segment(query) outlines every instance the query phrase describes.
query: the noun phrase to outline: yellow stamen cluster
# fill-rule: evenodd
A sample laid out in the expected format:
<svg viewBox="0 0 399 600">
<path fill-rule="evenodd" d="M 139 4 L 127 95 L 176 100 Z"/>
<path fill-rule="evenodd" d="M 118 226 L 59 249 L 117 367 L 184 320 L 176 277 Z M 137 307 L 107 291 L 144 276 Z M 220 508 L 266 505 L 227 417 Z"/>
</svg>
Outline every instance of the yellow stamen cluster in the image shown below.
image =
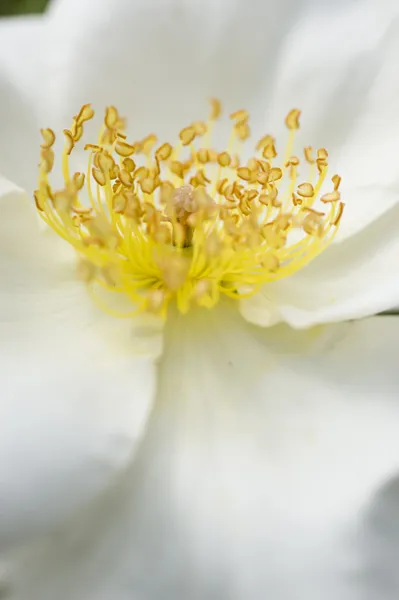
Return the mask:
<svg viewBox="0 0 399 600">
<path fill-rule="evenodd" d="M 89 154 L 87 172 L 70 173 L 69 157 L 84 133 L 84 123 L 95 116 L 91 106 L 86 104 L 74 118 L 72 128 L 64 131 L 65 139 L 62 164 L 65 188 L 55 191 L 49 183 L 49 173 L 53 170 L 55 133 L 50 129 L 42 130 L 43 139 L 38 190 L 33 194 L 42 219 L 76 250 L 80 275 L 99 304 L 114 315 L 126 316 L 145 309 L 166 314 L 168 304 L 173 298 L 183 314 L 194 304 L 212 308 L 222 295 L 239 298 L 254 294 L 265 284 L 289 276 L 305 265 L 326 248 L 336 232 L 343 210 L 339 189 L 340 177 L 334 174 L 330 191 L 320 195 L 327 171 L 328 152 L 321 147 L 315 154 L 310 146 L 305 148 L 302 161 L 292 153 L 295 132 L 299 126 L 299 110 L 291 110 L 286 119 L 289 137 L 284 159 L 276 165 L 277 152 L 274 138 L 267 134 L 256 143 L 256 154 L 244 163 L 239 156 L 240 145 L 250 137 L 249 116 L 244 109 L 231 114 L 232 130 L 228 148 L 218 151 L 210 146 L 212 130 L 221 113 L 220 101 L 212 100 L 211 113 L 207 123 L 198 120 L 181 130 L 178 144 L 159 143 L 154 133 L 139 141 L 129 142 L 124 131 L 124 122 L 114 107 L 108 107 L 97 143 L 83 146 Z M 132 301 L 134 311 L 128 314 L 117 312 L 109 298 L 105 303 L 103 292 L 123 295 Z M 299 168 L 307 172 L 307 179 L 298 181 Z"/>
</svg>

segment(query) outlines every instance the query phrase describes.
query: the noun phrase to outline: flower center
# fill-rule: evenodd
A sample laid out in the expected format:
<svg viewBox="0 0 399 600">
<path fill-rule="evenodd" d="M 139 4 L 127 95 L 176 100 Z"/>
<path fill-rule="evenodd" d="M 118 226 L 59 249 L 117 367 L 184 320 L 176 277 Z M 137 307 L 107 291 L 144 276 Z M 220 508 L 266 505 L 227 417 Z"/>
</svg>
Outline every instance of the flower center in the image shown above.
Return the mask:
<svg viewBox="0 0 399 600">
<path fill-rule="evenodd" d="M 90 105 L 84 105 L 74 118 L 72 128 L 64 131 L 65 143 L 62 158 L 62 171 L 66 186 L 56 192 L 49 183 L 49 173 L 53 170 L 55 133 L 50 129 L 44 129 L 38 188 L 33 196 L 42 219 L 77 251 L 80 276 L 87 284 L 92 297 L 106 310 L 118 316 L 129 316 L 135 312 L 151 310 L 165 315 L 170 301 L 175 301 L 179 310 L 184 313 L 194 304 L 212 308 L 223 295 L 238 299 L 256 293 L 263 285 L 293 274 L 322 252 L 332 240 L 338 227 L 344 206 L 340 200 L 339 175 L 332 176 L 332 189 L 321 195 L 327 172 L 327 151 L 323 148 L 314 153 L 311 147 L 305 147 L 302 161 L 292 154 L 295 132 L 299 126 L 299 110 L 293 110 L 287 115 L 288 142 L 282 163 L 276 164 L 277 154 L 274 137 L 267 135 L 257 141 L 255 155 L 244 163 L 240 159 L 240 147 L 250 136 L 248 112 L 240 110 L 231 115 L 232 131 L 226 150 L 218 151 L 211 147 L 211 133 L 222 109 L 219 101 L 213 100 L 208 122 L 195 122 L 180 131 L 180 141 L 174 146 L 167 142 L 158 145 L 156 136 L 152 134 L 140 141 L 128 142 L 124 130 L 124 122 L 114 107 L 108 107 L 97 143 L 83 146 L 89 154 L 87 172 L 70 173 L 70 156 L 83 134 L 84 124 L 95 116 Z M 115 310 L 112 299 L 115 294 L 130 298 L 134 311 L 125 314 Z M 306 172 L 306 178 L 298 181 L 299 168 Z"/>
</svg>

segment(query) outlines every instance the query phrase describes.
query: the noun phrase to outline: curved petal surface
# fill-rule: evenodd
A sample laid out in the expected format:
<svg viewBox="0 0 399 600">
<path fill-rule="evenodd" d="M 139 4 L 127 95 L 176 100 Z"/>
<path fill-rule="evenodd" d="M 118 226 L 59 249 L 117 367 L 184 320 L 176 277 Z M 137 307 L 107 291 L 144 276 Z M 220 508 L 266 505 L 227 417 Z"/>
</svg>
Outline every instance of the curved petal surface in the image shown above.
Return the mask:
<svg viewBox="0 0 399 600">
<path fill-rule="evenodd" d="M 169 323 L 166 339 L 166 352 L 160 367 L 156 409 L 137 460 L 123 482 L 94 510 L 59 535 L 25 551 L 9 564 L 9 586 L 21 600 L 66 600 L 71 597 L 81 600 L 127 600 L 133 597 L 155 600 L 180 598 L 256 600 L 267 597 L 279 600 L 295 597 L 313 600 L 351 600 L 384 598 L 384 584 L 372 567 L 369 543 L 358 529 L 367 526 L 370 503 L 377 499 L 386 482 L 397 476 L 399 464 L 397 351 L 399 320 L 386 317 L 309 332 L 294 332 L 283 326 L 264 331 L 248 325 L 227 305 L 219 310 L 180 317 Z M 367 595 L 365 573 L 373 575 L 376 595 Z"/>
<path fill-rule="evenodd" d="M 147 325 L 147 333 L 153 337 L 142 355 L 137 354 L 134 325 L 104 315 L 92 304 L 82 284 L 77 280 L 73 256 L 66 247 L 49 232 L 40 232 L 31 204 L 23 192 L 5 180 L 1 180 L 0 265 L 0 396 L 0 548 L 29 540 L 31 536 L 52 532 L 111 485 L 133 457 L 151 408 L 154 389 L 154 360 L 160 351 L 160 332 L 158 322 Z M 140 336 L 144 334 L 145 323 L 138 322 Z"/>
<path fill-rule="evenodd" d="M 65 125 L 81 104 L 92 101 L 101 111 L 104 105 L 113 104 L 128 117 L 130 126 L 139 137 L 153 131 L 162 137 L 175 136 L 181 128 L 194 119 L 202 119 L 208 110 L 206 103 L 209 97 L 218 96 L 228 104 L 227 109 L 236 110 L 243 105 L 250 110 L 258 123 L 262 122 L 270 86 L 270 79 L 276 65 L 275 57 L 289 28 L 308 7 L 307 0 L 296 2 L 285 0 L 278 3 L 260 0 L 187 0 L 141 0 L 96 1 L 60 0 L 53 5 L 54 37 L 61 52 L 55 53 L 52 70 L 55 76 L 50 83 L 48 91 L 51 97 L 57 98 L 54 126 L 57 130 Z"/>
<path fill-rule="evenodd" d="M 44 126 L 49 107 L 46 91 L 47 82 L 52 78 L 48 60 L 55 48 L 50 51 L 51 31 L 50 18 L 45 14 L 6 18 L 0 19 L 0 126 L 2 134 L 0 141 L 1 173 L 25 189 L 33 190 L 36 182 L 40 140 L 39 129 Z"/>
<path fill-rule="evenodd" d="M 399 255 L 399 239 L 397 225 L 399 214 L 399 207 L 394 207 L 356 235 L 337 245 L 333 245 L 306 267 L 293 276 L 265 286 L 259 294 L 241 302 L 241 312 L 246 319 L 261 326 L 268 326 L 282 320 L 297 328 L 307 327 L 320 323 L 333 322 L 364 317 L 399 306 L 399 279 L 398 275 Z"/>
<path fill-rule="evenodd" d="M 26 16 L 0 18 L 0 71 L 5 74 L 28 95 L 33 99 L 34 94 L 40 89 L 43 79 L 46 75 L 43 71 L 43 62 L 48 50 L 45 44 L 48 15 L 28 15 Z"/>
<path fill-rule="evenodd" d="M 338 172 L 342 177 L 342 197 L 346 204 L 346 212 L 337 238 L 342 240 L 360 230 L 399 201 L 399 182 L 396 155 L 397 142 L 399 135 L 399 122 L 397 118 L 397 98 L 399 90 L 399 75 L 396 67 L 399 50 L 399 6 L 389 0 L 318 4 L 314 11 L 298 22 L 286 38 L 286 43 L 279 58 L 276 76 L 271 84 L 273 92 L 266 120 L 269 126 L 280 123 L 285 113 L 295 105 L 303 110 L 303 124 L 298 141 L 300 146 L 326 147 L 330 153 L 331 173 Z"/>
</svg>

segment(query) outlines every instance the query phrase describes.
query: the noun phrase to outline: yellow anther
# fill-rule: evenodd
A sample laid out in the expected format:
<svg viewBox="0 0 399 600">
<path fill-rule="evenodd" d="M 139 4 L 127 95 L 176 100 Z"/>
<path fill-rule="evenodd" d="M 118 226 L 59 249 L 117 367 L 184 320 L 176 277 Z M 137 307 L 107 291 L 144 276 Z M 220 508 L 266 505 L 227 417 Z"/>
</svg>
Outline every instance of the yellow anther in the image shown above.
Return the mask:
<svg viewBox="0 0 399 600">
<path fill-rule="evenodd" d="M 221 103 L 218 99 L 214 98 L 210 99 L 211 107 L 210 120 L 215 120 L 219 118 L 221 114 L 222 106 L 221 108 Z"/>
<path fill-rule="evenodd" d="M 264 160 L 259 160 L 257 161 L 258 163 L 260 168 L 263 173 L 268 174 L 270 171 L 271 166 L 270 163 Z"/>
<path fill-rule="evenodd" d="M 196 136 L 200 136 L 204 135 L 207 131 L 207 127 L 205 123 L 201 121 L 197 121 L 193 123 L 192 126 L 194 129 Z"/>
<path fill-rule="evenodd" d="M 147 136 L 141 141 L 141 151 L 145 154 L 149 154 L 157 142 L 157 137 L 155 134 L 151 134 Z"/>
<path fill-rule="evenodd" d="M 269 175 L 268 174 L 264 172 L 261 172 L 257 174 L 257 178 L 256 181 L 263 186 L 264 186 L 268 183 L 269 179 Z"/>
<path fill-rule="evenodd" d="M 105 174 L 109 174 L 113 169 L 115 165 L 115 162 L 113 158 L 107 151 L 104 151 L 97 154 L 97 164 L 99 169 Z"/>
<path fill-rule="evenodd" d="M 278 194 L 278 192 L 276 188 L 271 185 L 272 186 L 268 186 L 267 193 L 264 193 L 260 194 L 259 199 L 260 202 L 265 205 L 277 208 L 281 206 L 281 203 L 277 200 Z"/>
<path fill-rule="evenodd" d="M 72 207 L 72 210 L 78 215 L 87 215 L 91 214 L 92 210 L 92 208 L 88 207 Z"/>
<path fill-rule="evenodd" d="M 334 192 L 327 193 L 323 195 L 320 199 L 323 203 L 336 202 L 339 200 L 340 200 L 340 192 L 337 190 L 332 191 Z"/>
<path fill-rule="evenodd" d="M 307 182 L 300 184 L 297 191 L 298 195 L 305 198 L 309 198 L 313 197 L 314 193 L 314 189 L 312 184 Z"/>
<path fill-rule="evenodd" d="M 241 168 L 237 169 L 237 176 L 241 179 L 245 181 L 250 181 L 251 177 L 251 172 L 249 168 L 247 167 L 239 167 Z"/>
<path fill-rule="evenodd" d="M 312 154 L 313 152 L 312 146 L 311 148 L 310 146 L 304 148 L 304 154 L 306 161 L 310 164 L 314 164 L 315 162 L 315 161 Z"/>
<path fill-rule="evenodd" d="M 131 186 L 133 182 L 133 178 L 130 172 L 124 169 L 120 169 L 119 172 L 119 179 L 123 186 L 127 187 Z"/>
<path fill-rule="evenodd" d="M 73 180 L 75 184 L 77 192 L 78 191 L 79 191 L 83 188 L 85 180 L 85 174 L 76 172 L 73 177 Z"/>
<path fill-rule="evenodd" d="M 205 173 L 203 169 L 197 171 L 195 175 L 196 180 L 198 184 L 198 185 L 203 186 L 207 184 L 207 183 L 211 183 L 211 179 L 207 178 Z"/>
<path fill-rule="evenodd" d="M 239 122 L 235 127 L 235 131 L 237 136 L 240 140 L 244 141 L 250 137 L 250 130 L 249 126 L 247 122 Z"/>
<path fill-rule="evenodd" d="M 40 146 L 45 149 L 51 148 L 55 141 L 55 133 L 49 128 L 45 129 L 41 129 L 41 133 L 43 138 L 43 142 Z"/>
<path fill-rule="evenodd" d="M 263 150 L 266 146 L 273 145 L 275 141 L 273 137 L 269 135 L 266 135 L 260 139 L 257 143 L 256 146 L 256 150 L 258 151 Z"/>
<path fill-rule="evenodd" d="M 302 225 L 303 229 L 308 235 L 321 237 L 323 233 L 323 223 L 322 221 L 323 213 L 319 213 L 309 208 L 305 208 L 308 214 L 304 217 Z"/>
<path fill-rule="evenodd" d="M 106 184 L 106 177 L 104 173 L 99 169 L 93 167 L 92 172 L 93 177 L 98 185 L 103 186 Z"/>
<path fill-rule="evenodd" d="M 182 163 L 178 161 L 172 161 L 170 168 L 171 172 L 176 175 L 181 179 L 184 179 L 184 167 Z"/>
<path fill-rule="evenodd" d="M 134 146 L 122 141 L 120 141 L 116 143 L 115 148 L 116 153 L 123 157 L 127 157 L 131 156 L 134 152 L 135 150 Z"/>
<path fill-rule="evenodd" d="M 156 158 L 160 161 L 164 161 L 171 157 L 173 150 L 172 146 L 168 143 L 165 143 L 157 149 L 155 154 Z"/>
<path fill-rule="evenodd" d="M 152 194 L 155 188 L 155 183 L 153 179 L 146 177 L 148 178 L 145 178 L 140 181 L 140 185 L 142 192 L 148 194 Z"/>
<path fill-rule="evenodd" d="M 328 163 L 328 155 L 327 151 L 323 148 L 319 149 L 318 148 L 316 162 L 319 172 L 322 172 L 325 167 L 327 167 Z"/>
<path fill-rule="evenodd" d="M 251 201 L 255 199 L 258 195 L 258 191 L 256 190 L 249 190 L 245 193 L 247 193 L 248 200 Z"/>
<path fill-rule="evenodd" d="M 72 125 L 71 128 L 71 133 L 74 140 L 76 142 L 80 140 L 83 134 L 83 125 L 75 121 Z"/>
<path fill-rule="evenodd" d="M 293 192 L 292 197 L 292 202 L 294 206 L 298 206 L 302 204 L 303 202 L 304 201 L 294 194 Z"/>
<path fill-rule="evenodd" d="M 140 200 L 137 195 L 132 192 L 123 192 L 127 200 L 125 206 L 123 210 L 123 214 L 127 219 L 131 219 L 138 222 L 141 217 L 142 217 L 143 213 L 143 209 L 142 204 Z"/>
<path fill-rule="evenodd" d="M 101 151 L 102 147 L 94 144 L 87 144 L 84 146 L 84 150 L 88 150 L 92 151 L 97 152 Z M 71 133 L 66 130 L 64 130 L 65 135 L 67 135 Z"/>
<path fill-rule="evenodd" d="M 258 172 L 260 168 L 260 166 L 259 161 L 255 158 L 253 157 L 249 159 L 247 165 L 251 172 L 254 171 L 254 172 Z"/>
<path fill-rule="evenodd" d="M 274 168 L 272 168 L 269 173 L 269 181 L 272 182 L 277 181 L 282 178 L 283 172 L 282 174 L 282 169 L 278 167 Z"/>
<path fill-rule="evenodd" d="M 43 201 L 44 199 L 40 193 L 39 190 L 35 190 L 33 196 L 34 194 L 34 198 L 37 210 L 41 212 L 44 211 L 44 206 Z"/>
<path fill-rule="evenodd" d="M 228 183 L 228 179 L 226 178 L 219 180 L 217 183 L 216 189 L 219 194 L 223 194 L 225 189 Z"/>
<path fill-rule="evenodd" d="M 67 155 L 70 155 L 74 147 L 75 142 L 73 137 L 70 131 L 68 130 L 64 130 L 63 132 L 65 136 L 66 141 L 65 144 L 65 150 Z"/>
<path fill-rule="evenodd" d="M 241 109 L 232 113 L 229 117 L 237 122 L 235 123 L 240 123 L 248 121 L 249 117 L 249 113 L 245 110 Z"/>
<path fill-rule="evenodd" d="M 110 129 L 112 129 L 117 123 L 119 119 L 118 112 L 116 108 L 112 106 L 106 108 L 105 115 L 105 125 Z"/>
<path fill-rule="evenodd" d="M 195 129 L 192 127 L 187 127 L 181 131 L 179 135 L 181 141 L 183 146 L 189 145 L 194 139 L 196 135 Z"/>
<path fill-rule="evenodd" d="M 126 171 L 130 172 L 128 173 L 133 173 L 136 167 L 136 165 L 133 159 L 129 158 L 125 158 L 122 162 L 123 165 Z"/>
<path fill-rule="evenodd" d="M 112 204 L 114 212 L 120 214 L 118 213 L 123 213 L 126 207 L 127 203 L 127 198 L 125 194 L 121 193 L 113 195 Z"/>
<path fill-rule="evenodd" d="M 277 155 L 277 153 L 275 147 L 273 143 L 271 143 L 263 147 L 263 149 L 262 156 L 266 159 L 272 159 L 276 157 Z"/>
<path fill-rule="evenodd" d="M 337 174 L 332 177 L 332 181 L 334 185 L 334 190 L 338 190 L 341 182 L 341 177 Z"/>
<path fill-rule="evenodd" d="M 297 157 L 294 156 L 289 158 L 286 164 L 287 168 L 289 166 L 298 166 L 300 162 L 298 157 Z"/>
<path fill-rule="evenodd" d="M 142 166 L 138 168 L 137 168 L 135 172 L 134 173 L 134 179 L 140 182 L 143 179 L 148 177 L 149 176 L 149 172 L 148 168 Z"/>
<path fill-rule="evenodd" d="M 332 223 L 333 225 L 337 226 L 339 223 L 341 219 L 344 209 L 344 203 L 340 202 L 338 206 L 338 210 L 337 215 Z"/>
<path fill-rule="evenodd" d="M 218 155 L 218 162 L 220 166 L 225 167 L 229 166 L 231 163 L 231 157 L 228 152 L 223 152 Z"/>
<path fill-rule="evenodd" d="M 301 112 L 301 111 L 297 109 L 292 109 L 288 114 L 285 120 L 286 126 L 291 130 L 295 130 L 299 128 L 299 119 Z"/>
<path fill-rule="evenodd" d="M 209 162 L 210 158 L 209 155 L 209 151 L 206 149 L 199 149 L 196 155 L 199 161 L 200 162 L 204 164 L 208 162 Z"/>
<path fill-rule="evenodd" d="M 174 186 L 171 182 L 167 181 L 163 181 L 160 185 L 160 201 L 162 205 L 164 205 L 168 204 L 172 197 L 175 191 L 175 187 Z"/>
<path fill-rule="evenodd" d="M 77 123 L 82 124 L 82 123 L 91 119 L 94 117 L 94 110 L 92 109 L 90 104 L 85 104 L 87 105 L 83 105 L 76 118 Z"/>
</svg>

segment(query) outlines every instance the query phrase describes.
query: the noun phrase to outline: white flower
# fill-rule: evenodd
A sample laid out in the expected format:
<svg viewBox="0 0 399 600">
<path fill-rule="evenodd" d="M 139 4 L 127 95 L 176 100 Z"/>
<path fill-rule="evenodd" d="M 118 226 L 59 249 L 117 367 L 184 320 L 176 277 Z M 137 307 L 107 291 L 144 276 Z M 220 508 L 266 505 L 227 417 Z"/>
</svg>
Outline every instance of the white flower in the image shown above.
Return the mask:
<svg viewBox="0 0 399 600">
<path fill-rule="evenodd" d="M 350 4 L 266 3 L 262 0 L 217 2 L 59 0 L 43 20 L 2 24 L 0 86 L 7 101 L 0 112 L 1 140 L 0 221 L 1 396 L 0 409 L 0 593 L 14 600 L 112 600 L 176 598 L 254 600 L 396 598 L 399 587 L 395 558 L 399 550 L 397 511 L 398 434 L 397 317 L 373 317 L 363 321 L 347 322 L 396 306 L 399 299 L 399 253 L 396 148 L 399 132 L 396 61 L 398 9 L 389 2 Z M 147 255 L 151 237 L 163 230 L 155 218 L 138 252 L 146 285 L 137 286 L 138 271 L 115 272 L 115 230 L 100 219 L 82 226 L 83 245 L 74 228 L 80 211 L 73 213 L 68 194 L 54 196 L 54 189 L 65 184 L 61 176 L 50 191 L 46 179 L 52 157 L 53 131 L 62 131 L 81 105 L 91 100 L 96 107 L 117 105 L 136 140 L 153 131 L 172 143 L 180 129 L 203 114 L 204 99 L 212 94 L 227 100 L 228 112 L 246 105 L 252 113 L 251 127 L 256 140 L 295 106 L 304 109 L 297 145 L 329 148 L 329 175 L 340 174 L 325 192 L 337 187 L 346 206 L 340 222 L 335 213 L 300 228 L 313 251 L 317 248 L 319 227 L 338 233 L 328 248 L 309 265 L 289 277 L 253 289 L 242 259 L 223 272 L 221 295 L 257 291 L 248 300 L 208 298 L 208 288 L 180 294 L 176 309 L 175 294 L 188 281 L 173 261 L 176 246 L 200 247 L 189 229 L 206 231 L 204 210 L 198 222 L 187 221 L 171 207 L 173 243 L 155 268 Z M 110 303 L 111 311 L 135 310 L 126 292 L 154 311 L 119 320 L 97 307 L 88 292 L 97 276 L 108 292 L 118 285 L 123 291 L 121 306 Z M 41 215 L 54 227 L 42 228 L 33 202 L 17 185 L 33 189 L 37 122 L 53 128 L 44 132 L 37 203 Z M 250 243 L 249 257 L 260 248 L 251 236 L 235 239 L 235 253 Z M 100 181 L 111 170 L 94 150 L 95 177 Z M 77 140 L 70 156 L 71 172 L 84 166 Z M 268 264 L 270 278 L 288 263 L 275 247 L 273 268 Z M 88 287 L 76 277 L 76 255 L 69 242 L 79 250 Z M 24 39 L 20 60 L 8 59 L 9 45 Z M 65 139 L 78 138 L 85 108 Z M 221 267 L 217 240 L 212 273 Z M 165 322 L 154 309 L 168 309 Z M 57 160 L 49 179 L 61 173 Z M 326 165 L 321 151 L 320 174 Z M 276 233 L 284 237 L 281 222 Z"/>
</svg>

